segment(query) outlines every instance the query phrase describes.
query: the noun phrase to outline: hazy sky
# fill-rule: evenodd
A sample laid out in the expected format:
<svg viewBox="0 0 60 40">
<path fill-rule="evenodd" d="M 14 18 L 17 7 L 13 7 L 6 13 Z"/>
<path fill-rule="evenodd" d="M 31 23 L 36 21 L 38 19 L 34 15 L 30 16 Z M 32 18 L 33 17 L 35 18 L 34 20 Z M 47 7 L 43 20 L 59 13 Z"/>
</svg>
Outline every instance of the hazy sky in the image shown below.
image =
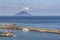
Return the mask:
<svg viewBox="0 0 60 40">
<path fill-rule="evenodd" d="M 34 16 L 60 16 L 60 0 L 0 0 L 0 16 L 12 16 L 16 14 L 21 11 L 21 7 L 26 6 L 30 8 L 31 9 L 27 12 L 30 14 Z"/>
</svg>

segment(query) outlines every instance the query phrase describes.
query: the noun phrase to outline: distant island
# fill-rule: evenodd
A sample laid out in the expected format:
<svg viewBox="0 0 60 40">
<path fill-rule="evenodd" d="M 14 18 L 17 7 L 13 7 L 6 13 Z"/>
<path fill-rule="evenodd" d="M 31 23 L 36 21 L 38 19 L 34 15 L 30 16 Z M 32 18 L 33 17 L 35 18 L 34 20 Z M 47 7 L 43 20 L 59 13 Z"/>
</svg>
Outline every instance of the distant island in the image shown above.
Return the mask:
<svg viewBox="0 0 60 40">
<path fill-rule="evenodd" d="M 32 16 L 30 14 L 25 11 L 22 11 L 18 13 L 14 16 Z"/>
</svg>

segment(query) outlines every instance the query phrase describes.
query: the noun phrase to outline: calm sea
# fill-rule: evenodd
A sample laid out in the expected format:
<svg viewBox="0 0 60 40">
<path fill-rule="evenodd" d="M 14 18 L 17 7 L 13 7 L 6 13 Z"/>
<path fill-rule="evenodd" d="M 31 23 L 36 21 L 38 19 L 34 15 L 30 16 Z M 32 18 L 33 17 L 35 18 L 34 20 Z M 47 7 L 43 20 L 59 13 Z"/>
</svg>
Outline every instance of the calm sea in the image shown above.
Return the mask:
<svg viewBox="0 0 60 40">
<path fill-rule="evenodd" d="M 23 16 L 24 17 L 19 16 L 21 17 L 11 16 L 12 17 L 8 16 L 0 16 L 0 23 L 5 23 L 16 24 L 17 26 L 26 27 L 40 28 L 54 29 L 60 30 L 60 16 L 33 16 L 29 17 Z M 11 31 L 15 34 L 14 35 L 13 37 L 0 37 L 0 40 L 60 40 L 60 34 L 56 34 L 46 33 L 34 32 L 35 31 L 24 32 L 20 30 L 19 31 L 17 30 L 13 30 Z M 2 29 L 1 30 L 2 32 Z M 4 29 L 3 28 L 3 30 L 4 30 Z"/>
</svg>

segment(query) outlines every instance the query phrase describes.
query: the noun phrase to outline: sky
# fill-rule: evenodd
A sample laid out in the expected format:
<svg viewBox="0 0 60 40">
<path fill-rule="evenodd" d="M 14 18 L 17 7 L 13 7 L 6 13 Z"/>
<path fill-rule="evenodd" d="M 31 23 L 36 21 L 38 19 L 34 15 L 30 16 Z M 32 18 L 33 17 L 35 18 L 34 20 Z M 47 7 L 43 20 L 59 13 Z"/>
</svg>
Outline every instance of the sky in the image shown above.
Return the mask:
<svg viewBox="0 0 60 40">
<path fill-rule="evenodd" d="M 26 11 L 33 16 L 60 16 L 60 0 L 0 0 L 0 16 L 13 16 L 17 14 L 17 13 L 21 11 L 21 7 L 29 7 L 30 9 L 30 10 Z"/>
</svg>

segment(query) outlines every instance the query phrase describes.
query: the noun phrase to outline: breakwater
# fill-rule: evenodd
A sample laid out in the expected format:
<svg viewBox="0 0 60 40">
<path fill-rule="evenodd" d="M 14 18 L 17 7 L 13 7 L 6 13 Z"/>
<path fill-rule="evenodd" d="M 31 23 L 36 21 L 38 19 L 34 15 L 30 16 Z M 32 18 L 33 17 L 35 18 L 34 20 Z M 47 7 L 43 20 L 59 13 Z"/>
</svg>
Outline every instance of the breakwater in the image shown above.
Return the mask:
<svg viewBox="0 0 60 40">
<path fill-rule="evenodd" d="M 33 31 L 40 32 L 51 33 L 60 34 L 60 30 L 49 29 L 41 28 L 29 28 L 28 27 L 29 31 Z M 19 27 L 15 25 L 3 25 L 5 26 L 0 26 L 0 29 L 5 29 L 16 30 L 22 30 L 26 27 L 20 27 L 19 25 Z"/>
</svg>

